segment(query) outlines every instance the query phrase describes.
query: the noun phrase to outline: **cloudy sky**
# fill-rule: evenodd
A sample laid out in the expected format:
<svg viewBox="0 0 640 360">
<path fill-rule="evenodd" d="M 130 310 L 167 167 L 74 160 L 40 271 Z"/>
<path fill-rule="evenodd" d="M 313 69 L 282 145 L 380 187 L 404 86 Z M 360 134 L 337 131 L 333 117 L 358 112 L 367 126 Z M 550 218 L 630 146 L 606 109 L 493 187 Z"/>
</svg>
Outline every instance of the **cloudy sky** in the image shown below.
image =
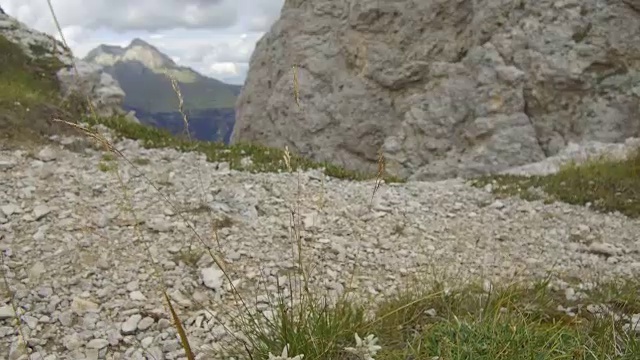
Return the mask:
<svg viewBox="0 0 640 360">
<path fill-rule="evenodd" d="M 88 51 L 101 44 L 126 46 L 133 38 L 138 37 L 150 43 L 182 65 L 191 67 L 204 74 L 233 84 L 242 84 L 245 78 L 249 59 L 256 42 L 277 18 L 284 0 L 51 0 L 54 9 L 67 42 L 77 57 L 84 57 Z M 59 37 L 46 0 L 0 0 L 0 6 L 10 15 L 36 29 Z"/>
</svg>

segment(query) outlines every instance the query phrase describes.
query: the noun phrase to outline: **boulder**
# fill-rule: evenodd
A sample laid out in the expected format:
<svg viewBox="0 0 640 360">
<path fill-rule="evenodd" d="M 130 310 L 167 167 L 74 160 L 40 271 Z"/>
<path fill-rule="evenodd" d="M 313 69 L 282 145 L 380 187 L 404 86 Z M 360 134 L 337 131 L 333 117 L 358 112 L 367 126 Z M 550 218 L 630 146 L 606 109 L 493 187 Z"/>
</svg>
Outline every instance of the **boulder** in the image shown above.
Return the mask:
<svg viewBox="0 0 640 360">
<path fill-rule="evenodd" d="M 557 154 L 569 144 L 597 143 L 619 143 L 640 134 L 640 16 L 637 0 L 430 0 L 286 0 L 278 20 L 256 45 L 245 84 L 237 102 L 236 119 L 232 142 L 254 142 L 277 147 L 288 146 L 291 150 L 319 161 L 327 161 L 358 170 L 375 171 L 378 151 L 382 150 L 390 173 L 417 180 L 488 174 L 540 161 Z M 293 66 L 297 68 L 299 107 L 294 98 Z"/>
<path fill-rule="evenodd" d="M 127 113 L 121 108 L 125 95 L 118 82 L 109 74 L 103 71 L 103 68 L 99 65 L 76 59 L 75 66 L 71 66 L 61 69 L 57 75 L 60 81 L 63 94 L 66 96 L 73 94 L 83 94 L 88 95 L 94 109 L 98 116 L 103 116 L 124 115 Z M 134 115 L 128 114 L 128 118 L 135 122 L 138 122 Z"/>
</svg>

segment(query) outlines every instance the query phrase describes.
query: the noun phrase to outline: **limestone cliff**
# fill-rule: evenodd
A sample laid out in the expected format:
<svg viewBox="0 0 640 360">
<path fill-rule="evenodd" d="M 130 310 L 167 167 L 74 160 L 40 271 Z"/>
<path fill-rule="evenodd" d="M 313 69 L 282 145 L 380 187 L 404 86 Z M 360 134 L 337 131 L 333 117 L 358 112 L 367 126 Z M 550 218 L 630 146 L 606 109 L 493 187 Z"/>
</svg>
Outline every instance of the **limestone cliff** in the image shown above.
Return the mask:
<svg viewBox="0 0 640 360">
<path fill-rule="evenodd" d="M 426 179 L 483 174 L 535 162 L 556 154 L 568 144 L 586 141 L 621 142 L 640 133 L 640 5 L 634 0 L 389 0 L 291 0 L 285 2 L 279 19 L 258 43 L 251 59 L 248 77 L 237 103 L 236 124 L 231 141 L 252 141 L 273 146 L 288 146 L 301 154 L 363 170 L 373 170 L 378 149 L 383 148 L 390 172 L 415 179 Z M 293 99 L 292 68 L 299 65 L 300 110 Z"/>
</svg>

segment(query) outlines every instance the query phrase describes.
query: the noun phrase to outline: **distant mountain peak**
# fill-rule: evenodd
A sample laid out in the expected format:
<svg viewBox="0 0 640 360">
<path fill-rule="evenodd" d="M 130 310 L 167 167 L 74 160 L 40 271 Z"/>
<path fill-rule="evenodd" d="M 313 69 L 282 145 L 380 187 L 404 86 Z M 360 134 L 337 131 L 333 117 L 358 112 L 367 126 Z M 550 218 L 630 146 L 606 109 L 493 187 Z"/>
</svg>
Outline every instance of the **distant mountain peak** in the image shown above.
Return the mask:
<svg viewBox="0 0 640 360">
<path fill-rule="evenodd" d="M 105 66 L 111 66 L 118 62 L 123 62 L 136 61 L 141 63 L 146 67 L 154 71 L 163 72 L 169 69 L 174 69 L 178 67 L 172 59 L 154 46 L 139 38 L 134 38 L 126 48 L 120 46 L 110 45 L 100 45 L 88 53 L 84 60 L 96 63 Z"/>
<path fill-rule="evenodd" d="M 134 38 L 127 47 L 127 48 L 131 48 L 137 46 L 154 48 L 155 50 L 155 47 L 149 43 L 139 38 Z"/>
<path fill-rule="evenodd" d="M 240 86 L 225 83 L 217 79 L 203 75 L 189 67 L 179 65 L 168 56 L 146 41 L 139 38 L 134 38 L 126 47 L 111 45 L 100 45 L 93 49 L 85 56 L 84 61 L 102 66 L 108 74 L 109 73 L 122 83 L 124 80 L 115 75 L 116 71 L 114 68 L 118 68 L 121 72 L 126 67 L 128 76 L 134 76 L 133 74 L 147 71 L 156 74 L 162 75 L 166 78 L 167 76 L 183 84 L 188 83 L 200 83 L 217 84 L 212 86 L 228 87 L 235 97 L 239 92 Z"/>
<path fill-rule="evenodd" d="M 141 48 L 144 52 L 152 53 L 154 57 L 162 58 L 167 61 L 171 63 L 173 66 L 177 66 L 167 55 L 162 52 L 156 47 L 149 43 L 139 38 L 134 38 L 130 43 L 125 49 L 127 52 L 136 48 Z"/>
</svg>

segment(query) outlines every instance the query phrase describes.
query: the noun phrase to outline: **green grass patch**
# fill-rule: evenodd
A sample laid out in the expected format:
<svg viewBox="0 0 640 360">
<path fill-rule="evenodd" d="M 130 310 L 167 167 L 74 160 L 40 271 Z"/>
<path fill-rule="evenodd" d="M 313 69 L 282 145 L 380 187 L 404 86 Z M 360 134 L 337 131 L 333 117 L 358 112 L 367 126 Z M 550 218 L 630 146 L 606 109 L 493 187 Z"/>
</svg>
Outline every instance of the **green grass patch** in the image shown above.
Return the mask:
<svg viewBox="0 0 640 360">
<path fill-rule="evenodd" d="M 279 355 L 287 344 L 289 357 L 304 353 L 304 359 L 324 360 L 335 359 L 360 359 L 345 347 L 356 347 L 355 333 L 364 339 L 368 335 L 374 335 L 380 348 L 373 357 L 378 360 L 430 359 L 451 360 L 502 359 L 506 360 L 531 359 L 640 359 L 640 336 L 624 329 L 626 320 L 617 319 L 610 313 L 593 310 L 606 308 L 621 316 L 635 314 L 640 304 L 640 283 L 633 280 L 621 280 L 616 282 L 598 284 L 591 290 L 579 290 L 581 298 L 567 300 L 564 290 L 549 286 L 549 281 L 541 281 L 530 286 L 512 285 L 496 288 L 489 292 L 484 291 L 481 286 L 471 284 L 457 290 L 445 291 L 442 285 L 408 289 L 380 303 L 373 309 L 373 302 L 365 303 L 342 300 L 331 306 L 314 295 L 303 294 L 299 303 L 290 307 L 282 297 L 274 301 L 275 315 L 272 319 L 266 317 L 243 322 L 241 327 L 251 343 L 249 354 L 236 354 L 242 358 L 267 359 L 269 353 Z M 295 295 L 289 295 L 289 303 Z"/>
<path fill-rule="evenodd" d="M 545 176 L 534 176 L 530 177 L 509 175 L 487 176 L 475 180 L 471 183 L 479 188 L 491 184 L 494 193 L 505 196 L 520 196 L 529 200 L 543 199 L 547 201 L 559 201 L 579 205 L 587 205 L 599 211 L 606 212 L 619 212 L 633 218 L 640 217 L 640 150 L 623 161 L 615 161 L 604 159 L 595 159 L 579 165 L 570 164 L 562 168 L 558 173 Z"/>
<path fill-rule="evenodd" d="M 115 161 L 116 160 L 116 156 L 114 154 L 110 153 L 104 153 L 102 157 L 102 161 L 109 162 Z"/>
<path fill-rule="evenodd" d="M 98 169 L 102 172 L 110 172 L 116 170 L 116 166 L 107 162 L 102 161 L 98 163 Z"/>
<path fill-rule="evenodd" d="M 197 268 L 197 263 L 202 257 L 206 252 L 203 250 L 193 249 L 189 248 L 190 249 L 180 249 L 179 253 L 175 254 L 173 260 L 177 263 L 181 262 L 188 266 L 192 268 Z"/>
<path fill-rule="evenodd" d="M 232 169 L 248 171 L 253 173 L 266 172 L 283 172 L 288 170 L 284 158 L 284 150 L 266 147 L 259 145 L 243 143 L 228 145 L 221 143 L 186 139 L 182 137 L 175 136 L 165 130 L 132 122 L 121 116 L 116 117 L 95 119 L 89 117 L 84 120 L 91 126 L 101 124 L 113 130 L 117 136 L 141 141 L 145 148 L 172 148 L 185 152 L 195 151 L 206 155 L 208 161 L 215 162 L 228 162 Z M 324 168 L 327 175 L 340 179 L 361 180 L 373 179 L 377 176 L 374 172 L 367 174 L 349 170 L 325 162 L 318 163 L 291 153 L 290 163 L 292 170 L 303 170 Z M 402 179 L 388 175 L 383 178 L 387 182 L 402 182 Z"/>
<path fill-rule="evenodd" d="M 0 52 L 2 55 L 0 58 L 0 99 L 11 101 L 19 101 L 24 103 L 24 105 L 32 105 L 44 101 L 55 99 L 58 97 L 58 84 L 56 80 L 56 72 L 64 66 L 57 58 L 43 54 L 34 59 L 25 54 L 18 44 L 12 42 L 0 35 Z"/>
<path fill-rule="evenodd" d="M 140 157 L 138 157 L 133 160 L 134 165 L 135 164 L 141 166 L 149 165 L 151 161 L 149 159 Z"/>
</svg>

